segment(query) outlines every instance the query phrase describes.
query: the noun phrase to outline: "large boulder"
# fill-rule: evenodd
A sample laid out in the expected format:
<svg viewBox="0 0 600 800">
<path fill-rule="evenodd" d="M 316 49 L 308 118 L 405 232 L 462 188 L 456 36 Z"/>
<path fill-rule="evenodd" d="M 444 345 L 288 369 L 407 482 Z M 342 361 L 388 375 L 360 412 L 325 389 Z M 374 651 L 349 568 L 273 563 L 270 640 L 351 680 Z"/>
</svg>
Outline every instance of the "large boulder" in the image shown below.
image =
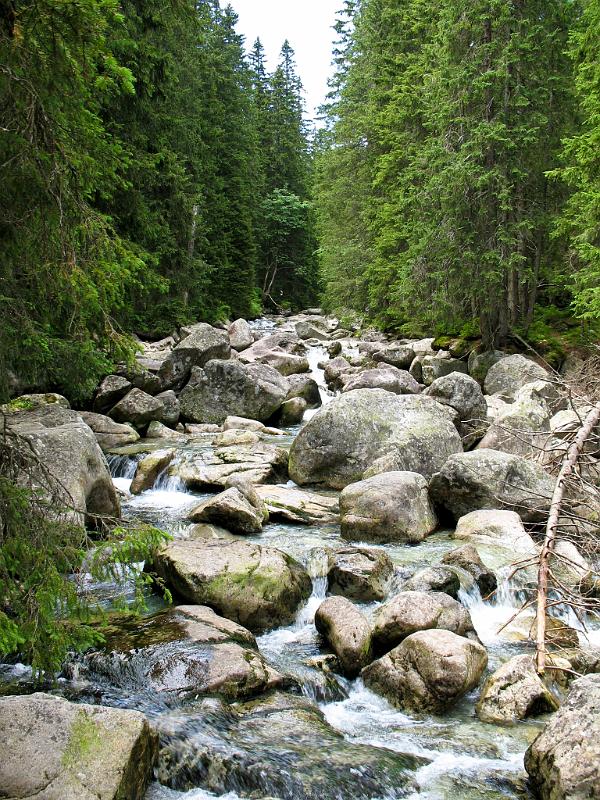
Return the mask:
<svg viewBox="0 0 600 800">
<path fill-rule="evenodd" d="M 162 401 L 138 389 L 134 388 L 124 397 L 108 412 L 108 416 L 118 423 L 129 423 L 137 429 L 143 429 L 147 427 L 150 422 L 156 420 L 161 422 L 164 412 L 164 406 Z"/>
<path fill-rule="evenodd" d="M 191 602 L 210 606 L 220 614 L 247 627 L 255 633 L 290 623 L 302 601 L 311 594 L 311 581 L 305 569 L 290 556 L 276 549 L 235 540 L 229 541 L 217 539 L 206 541 L 172 541 L 156 557 L 154 566 L 157 572 L 178 595 Z"/>
<path fill-rule="evenodd" d="M 318 632 L 322 634 L 337 657 L 344 673 L 349 677 L 356 677 L 365 666 L 372 660 L 371 645 L 371 629 L 367 619 L 361 611 L 347 599 L 343 597 L 329 597 L 319 607 L 315 615 L 315 625 Z"/>
<path fill-rule="evenodd" d="M 328 584 L 329 592 L 333 595 L 340 595 L 355 601 L 362 602 L 380 601 L 386 597 L 391 579 L 395 571 L 390 556 L 382 550 L 352 547 L 335 548 L 330 557 L 330 565 L 328 575 Z"/>
<path fill-rule="evenodd" d="M 524 521 L 543 521 L 549 508 L 553 491 L 553 480 L 542 468 L 532 462 L 517 456 L 489 449 L 483 449 L 450 456 L 440 471 L 431 478 L 429 489 L 431 498 L 437 504 L 448 511 L 457 519 L 473 511 L 483 509 L 507 509 L 517 511 Z"/>
<path fill-rule="evenodd" d="M 156 692 L 168 697 L 194 697 L 205 694 L 218 694 L 232 701 L 254 695 L 283 684 L 283 677 L 269 666 L 259 652 L 253 634 L 239 624 L 219 616 L 209 607 L 189 605 L 172 608 L 144 619 L 122 620 L 104 630 L 105 641 L 101 649 L 93 649 L 66 666 L 66 672 L 97 685 L 117 687 L 134 693 Z"/>
<path fill-rule="evenodd" d="M 228 333 L 204 323 L 194 326 L 193 331 L 178 344 L 166 358 L 157 372 L 163 389 L 179 388 L 185 384 L 193 367 L 201 367 L 211 360 L 216 359 L 229 359 L 231 350 Z"/>
<path fill-rule="evenodd" d="M 333 488 L 341 489 L 351 483 L 361 480 L 366 470 L 372 468 L 374 472 L 411 471 L 429 477 L 441 468 L 451 454 L 463 452 L 460 437 L 452 421 L 452 415 L 445 408 L 429 398 L 405 395 L 396 395 L 381 389 L 358 389 L 336 398 L 321 409 L 302 429 L 291 447 L 289 469 L 291 478 L 298 484 L 323 483 Z"/>
<path fill-rule="evenodd" d="M 259 485 L 255 489 L 264 502 L 271 519 L 279 519 L 298 524 L 328 524 L 337 523 L 339 519 L 339 504 L 337 498 L 318 494 L 284 486 Z"/>
<path fill-rule="evenodd" d="M 332 390 L 336 390 L 342 388 L 343 384 L 343 376 L 348 376 L 353 374 L 357 371 L 344 356 L 337 356 L 326 363 L 324 367 L 324 376 L 327 386 Z"/>
<path fill-rule="evenodd" d="M 529 775 L 531 783 L 542 800 L 589 800 L 600 797 L 600 675 L 596 674 L 580 678 L 574 682 L 566 700 L 525 754 L 525 767 Z"/>
<path fill-rule="evenodd" d="M 441 404 L 451 406 L 457 413 L 460 421 L 459 430 L 464 437 L 470 440 L 480 438 L 486 431 L 487 404 L 479 384 L 471 377 L 463 373 L 455 372 L 448 375 L 438 378 L 425 390 L 425 394 L 433 398 Z"/>
<path fill-rule="evenodd" d="M 117 423 L 109 417 L 104 415 L 92 412 L 79 412 L 82 419 L 93 431 L 97 441 L 103 451 L 107 452 L 115 448 L 135 443 L 140 439 L 139 433 L 130 425 Z"/>
<path fill-rule="evenodd" d="M 529 383 L 540 380 L 548 380 L 549 374 L 545 369 L 533 361 L 521 355 L 515 354 L 501 359 L 492 365 L 488 371 L 485 380 L 485 393 L 489 395 L 500 394 L 509 399 L 514 399 L 517 391 Z"/>
<path fill-rule="evenodd" d="M 238 319 L 229 326 L 228 331 L 231 347 L 236 351 L 240 352 L 248 348 L 254 344 L 254 338 L 252 330 L 247 321 L 243 319 Z"/>
<path fill-rule="evenodd" d="M 156 399 L 162 402 L 163 406 L 162 414 L 159 421 L 165 425 L 170 427 L 175 428 L 179 420 L 180 414 L 180 408 L 178 398 L 173 390 L 168 390 L 156 395 Z"/>
<path fill-rule="evenodd" d="M 347 539 L 390 542 L 403 541 L 414 543 L 422 541 L 437 528 L 437 518 L 429 499 L 426 479 L 417 473 L 409 472 L 387 472 L 347 486 L 340 495 L 340 509 L 342 536 Z"/>
<path fill-rule="evenodd" d="M 477 639 L 469 611 L 447 594 L 442 592 L 434 592 L 402 591 L 378 608 L 373 618 L 373 647 L 379 653 L 387 652 L 415 632 L 433 629 L 443 629 L 461 636 Z"/>
<path fill-rule="evenodd" d="M 261 500 L 254 505 L 238 487 L 232 487 L 221 493 L 202 502 L 191 511 L 188 518 L 192 521 L 198 523 L 202 522 L 220 526 L 234 533 L 242 535 L 252 535 L 260 532 L 268 515 Z"/>
<path fill-rule="evenodd" d="M 469 373 L 479 384 L 483 386 L 488 372 L 493 365 L 506 356 L 505 352 L 499 351 L 491 351 L 477 352 L 476 349 L 471 351 L 468 360 L 468 367 Z"/>
<path fill-rule="evenodd" d="M 419 394 L 421 387 L 409 372 L 390 366 L 369 369 L 352 376 L 344 384 L 343 393 L 359 389 L 383 389 L 398 395 L 409 394 Z"/>
<path fill-rule="evenodd" d="M 557 711 L 559 704 L 558 699 L 548 686 L 548 681 L 544 681 L 537 673 L 533 659 L 529 654 L 514 657 L 505 663 L 488 678 L 482 690 L 477 706 L 477 715 L 484 722 L 500 724 L 511 724 L 528 717 L 547 712 Z"/>
<path fill-rule="evenodd" d="M 193 451 L 181 454 L 180 459 L 170 467 L 170 474 L 179 477 L 187 488 L 200 491 L 224 488 L 229 480 L 234 476 L 242 476 L 248 482 L 255 484 L 275 484 L 287 480 L 287 470 L 288 454 L 286 450 L 271 444 L 251 444 L 219 447 L 215 450 Z"/>
<path fill-rule="evenodd" d="M 415 357 L 415 350 L 409 345 L 391 344 L 373 353 L 372 357 L 374 362 L 387 364 L 402 370 L 408 370 Z"/>
<path fill-rule="evenodd" d="M 533 555 L 536 551 L 536 545 L 529 533 L 525 529 L 521 517 L 515 511 L 501 510 L 478 510 L 459 518 L 454 534 L 454 538 L 485 544 L 493 547 L 505 549 L 516 556 Z"/>
<path fill-rule="evenodd" d="M 108 375 L 101 383 L 97 389 L 93 404 L 94 411 L 101 412 L 108 410 L 127 394 L 133 387 L 132 383 L 124 376 L 116 375 Z"/>
<path fill-rule="evenodd" d="M 287 381 L 272 367 L 261 364 L 245 364 L 232 360 L 213 360 L 205 364 L 204 368 L 194 368 L 189 382 L 179 396 L 182 417 L 193 422 L 222 424 L 229 415 L 255 419 L 263 422 L 273 415 L 285 400 L 288 390 Z"/>
<path fill-rule="evenodd" d="M 408 710 L 440 712 L 445 710 L 468 692 L 477 686 L 487 666 L 488 658 L 485 648 L 479 643 L 457 635 L 447 630 L 427 630 L 412 634 L 393 650 L 364 669 L 362 675 L 365 684 L 374 691 L 381 694 L 397 707 Z"/>
<path fill-rule="evenodd" d="M 103 454 L 92 431 L 77 412 L 52 404 L 29 410 L 24 410 L 4 417 L 5 425 L 26 442 L 25 448 L 31 448 L 39 463 L 27 478 L 31 487 L 40 489 L 50 497 L 54 513 L 61 518 L 80 525 L 84 524 L 95 528 L 99 523 L 99 517 L 120 517 L 120 504 Z"/>
<path fill-rule="evenodd" d="M 329 339 L 329 334 L 317 321 L 301 320 L 295 324 L 295 332 L 302 340 L 313 339 L 324 341 Z"/>
<path fill-rule="evenodd" d="M 52 695 L 37 693 L 29 696 L 12 696 L 0 698 L 0 791 L 3 797 L 13 800 L 122 800 L 142 800 L 152 776 L 152 770 L 158 754 L 158 737 L 151 729 L 144 715 L 136 711 L 73 703 Z"/>
</svg>

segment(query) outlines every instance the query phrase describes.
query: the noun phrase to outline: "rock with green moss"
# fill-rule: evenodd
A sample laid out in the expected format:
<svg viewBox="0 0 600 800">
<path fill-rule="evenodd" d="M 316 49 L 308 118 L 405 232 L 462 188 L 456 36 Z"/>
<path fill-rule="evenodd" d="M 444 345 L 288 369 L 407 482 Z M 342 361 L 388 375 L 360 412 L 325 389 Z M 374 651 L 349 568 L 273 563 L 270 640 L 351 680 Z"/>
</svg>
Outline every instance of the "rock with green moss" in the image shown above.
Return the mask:
<svg viewBox="0 0 600 800">
<path fill-rule="evenodd" d="M 150 780 L 158 749 L 158 737 L 151 729 L 143 714 L 133 711 L 71 703 L 59 697 L 39 693 L 28 696 L 0 698 L 0 793 L 11 800 L 28 800 L 34 797 L 38 800 L 142 800 Z"/>
<path fill-rule="evenodd" d="M 5 414 L 10 414 L 25 410 L 29 410 L 42 407 L 48 405 L 55 405 L 69 410 L 70 406 L 68 401 L 64 396 L 54 393 L 44 393 L 42 394 L 30 394 L 22 395 L 0 406 L 0 413 Z"/>
<path fill-rule="evenodd" d="M 247 627 L 254 632 L 261 632 L 292 622 L 300 604 L 310 596 L 312 585 L 306 570 L 290 556 L 276 549 L 236 540 L 213 539 L 192 541 L 172 541 L 155 558 L 156 571 L 178 595 L 191 602 L 210 606 L 220 614 Z"/>
<path fill-rule="evenodd" d="M 323 483 L 333 488 L 342 489 L 349 484 L 360 481 L 367 470 L 373 474 L 392 471 L 411 471 L 429 477 L 440 468 L 452 453 L 463 452 L 460 437 L 453 423 L 453 413 L 430 398 L 410 395 L 397 395 L 381 389 L 358 389 L 337 397 L 325 406 L 303 427 L 290 449 L 289 472 L 291 479 L 301 485 Z"/>
<path fill-rule="evenodd" d="M 441 629 L 420 631 L 409 636 L 396 648 L 364 669 L 362 675 L 365 684 L 374 691 L 383 695 L 395 706 L 406 710 L 441 712 L 445 710 L 478 685 L 487 666 L 488 658 L 486 650 L 480 643 Z"/>
<path fill-rule="evenodd" d="M 119 620 L 105 630 L 105 643 L 102 648 L 90 651 L 66 667 L 66 673 L 91 681 L 96 686 L 117 686 L 133 694 L 150 690 L 167 696 L 187 697 L 201 694 L 218 695 L 232 700 L 252 696 L 284 684 L 284 678 L 268 664 L 258 650 L 254 636 L 244 627 L 215 613 L 210 607 L 188 605 L 169 609 L 142 620 L 135 618 Z"/>
<path fill-rule="evenodd" d="M 541 366 L 523 355 L 516 354 L 504 357 L 491 366 L 487 373 L 484 386 L 486 395 L 499 394 L 508 399 L 514 399 L 517 392 L 528 383 L 539 381 L 547 381 L 550 377 L 549 373 Z"/>
</svg>

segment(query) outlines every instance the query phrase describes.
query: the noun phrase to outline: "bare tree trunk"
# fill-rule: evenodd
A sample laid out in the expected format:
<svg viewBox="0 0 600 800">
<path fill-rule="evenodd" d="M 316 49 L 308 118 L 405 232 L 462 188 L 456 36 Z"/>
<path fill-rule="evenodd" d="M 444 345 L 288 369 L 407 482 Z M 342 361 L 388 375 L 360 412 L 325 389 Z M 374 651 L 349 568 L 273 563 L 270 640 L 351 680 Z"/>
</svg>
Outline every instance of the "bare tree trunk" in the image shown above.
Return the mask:
<svg viewBox="0 0 600 800">
<path fill-rule="evenodd" d="M 537 602 L 536 658 L 537 670 L 540 675 L 544 675 L 546 664 L 546 618 L 548 599 L 549 578 L 551 573 L 550 564 L 550 558 L 554 549 L 558 534 L 560 516 L 565 494 L 565 489 L 569 478 L 573 474 L 586 442 L 600 421 L 600 403 L 597 403 L 588 414 L 581 427 L 575 439 L 565 455 L 556 481 L 546 528 L 546 534 L 539 560 Z"/>
</svg>

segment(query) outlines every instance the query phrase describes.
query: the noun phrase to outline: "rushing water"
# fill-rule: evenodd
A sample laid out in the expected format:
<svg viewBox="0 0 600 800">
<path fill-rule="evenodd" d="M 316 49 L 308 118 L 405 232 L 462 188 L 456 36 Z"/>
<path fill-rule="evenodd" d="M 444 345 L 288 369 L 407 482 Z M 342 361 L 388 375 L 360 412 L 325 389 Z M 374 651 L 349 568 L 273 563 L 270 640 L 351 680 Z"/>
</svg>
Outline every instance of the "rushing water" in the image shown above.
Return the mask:
<svg viewBox="0 0 600 800">
<path fill-rule="evenodd" d="M 91 686 L 74 671 L 59 687 L 68 696 L 144 711 L 161 733 L 162 741 L 196 756 L 209 752 L 208 767 L 188 771 L 176 784 L 188 791 L 177 791 L 154 782 L 145 800 L 211 800 L 218 795 L 224 800 L 321 797 L 316 785 L 327 786 L 327 796 L 336 800 L 490 800 L 528 798 L 523 767 L 523 752 L 539 730 L 543 719 L 504 728 L 484 724 L 474 715 L 475 692 L 442 717 L 403 713 L 367 689 L 359 679 L 350 681 L 317 668 L 312 660 L 322 653 L 313 615 L 327 593 L 327 548 L 344 544 L 338 525 L 306 526 L 271 523 L 253 540 L 282 549 L 304 563 L 313 581 L 313 592 L 293 624 L 258 637 L 260 653 L 280 672 L 293 677 L 302 694 L 293 701 L 301 704 L 305 717 L 312 707 L 317 722 L 309 730 L 286 729 L 287 711 L 269 706 L 269 701 L 258 701 L 257 708 L 210 699 L 167 701 L 152 693 L 131 694 L 108 683 Z M 522 631 L 528 623 L 507 625 L 520 605 L 519 586 L 509 580 L 505 553 L 478 545 L 482 558 L 504 578 L 493 601 L 484 601 L 476 587 L 464 585 L 459 598 L 469 609 L 479 637 L 489 650 L 491 671 L 512 655 L 526 651 Z M 191 507 L 207 495 L 189 493 L 179 479 L 166 472 L 159 477 L 153 489 L 124 501 L 124 516 L 154 523 L 176 537 L 185 537 L 190 525 L 185 519 Z M 439 532 L 418 546 L 385 545 L 399 576 L 437 561 L 456 545 L 448 532 Z M 110 456 L 109 463 L 116 487 L 127 493 L 140 455 Z M 309 350 L 309 362 L 325 403 L 332 399 L 318 365 L 326 356 L 324 347 L 318 346 Z M 30 673 L 18 664 L 0 673 L 0 680 L 25 681 Z M 127 590 L 126 582 L 122 586 L 96 587 L 104 605 Z M 204 438 L 176 446 L 186 453 L 210 449 L 210 441 Z M 220 765 L 226 764 L 232 778 L 218 790 Z M 372 615 L 379 603 L 363 605 L 365 614 Z M 296 429 L 278 443 L 289 443 Z M 371 788 L 357 791 L 352 784 Z M 264 321 L 262 331 L 271 330 Z"/>
</svg>

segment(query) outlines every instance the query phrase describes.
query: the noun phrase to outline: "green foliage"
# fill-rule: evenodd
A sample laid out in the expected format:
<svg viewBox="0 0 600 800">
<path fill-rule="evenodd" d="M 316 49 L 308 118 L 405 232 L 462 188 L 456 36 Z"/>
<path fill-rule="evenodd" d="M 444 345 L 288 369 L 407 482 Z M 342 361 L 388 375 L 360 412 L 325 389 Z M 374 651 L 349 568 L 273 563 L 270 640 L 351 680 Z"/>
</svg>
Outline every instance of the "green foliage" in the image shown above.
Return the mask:
<svg viewBox="0 0 600 800">
<path fill-rule="evenodd" d="M 152 579 L 137 566 L 151 556 L 168 536 L 151 526 L 139 526 L 134 529 L 114 528 L 100 541 L 93 542 L 83 528 L 70 522 L 61 512 L 60 492 L 54 491 L 50 481 L 38 489 L 23 486 L 23 477 L 36 472 L 35 456 L 6 435 L 0 442 L 0 655 L 18 657 L 31 664 L 37 676 L 58 672 L 68 650 L 83 650 L 101 640 L 101 630 L 90 624 L 102 615 L 85 585 L 90 581 L 123 581 L 125 575 L 134 588 L 133 608 L 139 610 L 144 607 L 144 589 Z"/>
<path fill-rule="evenodd" d="M 476 319 L 487 347 L 506 337 L 512 326 L 529 326 L 540 285 L 551 280 L 561 267 L 562 248 L 548 236 L 552 219 L 565 196 L 559 184 L 549 186 L 545 173 L 554 166 L 560 137 L 571 130 L 573 115 L 570 66 L 563 53 L 576 6 L 561 2 L 527 2 L 446 0 L 433 5 L 425 0 L 366 0 L 348 9 L 354 16 L 352 33 L 345 32 L 332 105 L 329 109 L 330 126 L 319 162 L 317 199 L 321 249 L 329 303 L 366 310 L 370 318 L 385 328 L 421 327 L 442 332 L 459 331 L 465 320 Z"/>
<path fill-rule="evenodd" d="M 576 134 L 565 140 L 562 156 L 563 166 L 550 174 L 566 182 L 572 193 L 557 224 L 557 232 L 569 238 L 571 249 L 567 281 L 573 292 L 573 307 L 578 316 L 587 320 L 600 321 L 600 60 L 598 56 L 598 43 L 600 39 L 600 2 L 596 0 L 584 0 L 582 16 L 572 31 L 570 41 L 570 53 L 575 66 L 576 87 L 581 123 Z"/>
</svg>

